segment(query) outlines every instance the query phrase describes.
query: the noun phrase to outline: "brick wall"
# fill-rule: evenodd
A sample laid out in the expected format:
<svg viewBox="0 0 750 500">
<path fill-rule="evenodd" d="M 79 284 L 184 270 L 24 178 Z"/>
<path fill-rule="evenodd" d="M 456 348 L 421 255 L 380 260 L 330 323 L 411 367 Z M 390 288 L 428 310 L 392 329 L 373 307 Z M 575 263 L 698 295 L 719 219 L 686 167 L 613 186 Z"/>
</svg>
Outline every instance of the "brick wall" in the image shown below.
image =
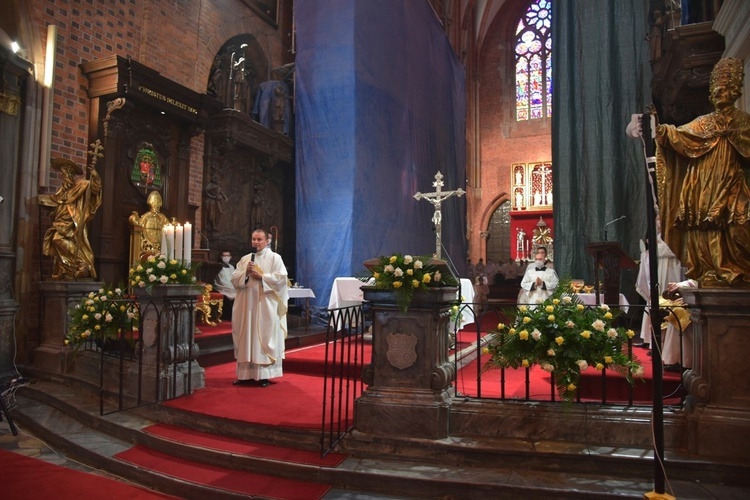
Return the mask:
<svg viewBox="0 0 750 500">
<path fill-rule="evenodd" d="M 87 82 L 79 68 L 80 63 L 115 55 L 132 58 L 180 84 L 197 92 L 205 92 L 212 61 L 221 46 L 233 36 L 251 33 L 262 43 L 264 50 L 272 50 L 269 59 L 276 66 L 288 61 L 289 19 L 282 17 L 282 24 L 276 29 L 260 18 L 240 0 L 152 0 L 148 1 L 126 0 L 106 0 L 52 1 L 32 0 L 30 11 L 39 30 L 40 46 L 46 45 L 47 25 L 53 24 L 58 26 L 53 111 L 51 157 L 68 157 L 81 164 L 86 163 L 89 106 L 86 91 Z M 203 181 L 203 136 L 197 136 L 191 143 L 191 175 L 189 204 L 200 205 Z M 60 183 L 58 172 L 50 171 L 48 180 L 42 179 L 42 191 L 53 192 Z M 200 211 L 195 222 L 200 225 Z"/>
<path fill-rule="evenodd" d="M 523 1 L 509 1 L 507 7 L 497 16 L 484 41 L 478 57 L 478 75 L 479 81 L 478 114 L 479 156 L 477 160 L 481 184 L 469 204 L 469 257 L 475 262 L 480 258 L 486 259 L 484 240 L 480 236 L 481 231 L 486 231 L 493 212 L 504 201 L 510 199 L 511 164 L 551 160 L 551 135 L 549 124 L 538 126 L 517 126 L 514 119 L 515 96 L 513 59 L 514 33 L 518 18 L 527 3 Z"/>
</svg>

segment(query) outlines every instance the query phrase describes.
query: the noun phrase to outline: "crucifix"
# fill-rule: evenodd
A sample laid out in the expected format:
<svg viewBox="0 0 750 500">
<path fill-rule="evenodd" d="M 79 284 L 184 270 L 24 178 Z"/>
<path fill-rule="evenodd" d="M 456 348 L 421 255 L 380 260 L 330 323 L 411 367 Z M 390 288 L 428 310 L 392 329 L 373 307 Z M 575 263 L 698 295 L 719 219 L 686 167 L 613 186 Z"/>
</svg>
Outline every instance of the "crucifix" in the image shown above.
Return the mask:
<svg viewBox="0 0 750 500">
<path fill-rule="evenodd" d="M 441 203 L 446 199 L 454 195 L 459 197 L 466 193 L 462 188 L 451 191 L 442 191 L 443 181 L 444 177 L 439 170 L 435 176 L 435 180 L 432 185 L 436 188 L 436 192 L 426 193 L 417 192 L 413 197 L 417 200 L 425 199 L 433 204 L 435 212 L 432 218 L 432 222 L 435 227 L 436 237 L 436 248 L 435 257 L 441 259 L 441 224 L 442 220 L 441 209 Z"/>
<path fill-rule="evenodd" d="M 541 175 L 541 204 L 547 205 L 551 203 L 547 201 L 548 197 L 547 174 L 551 172 L 551 169 L 546 165 L 542 163 L 541 169 L 536 171 Z"/>
</svg>

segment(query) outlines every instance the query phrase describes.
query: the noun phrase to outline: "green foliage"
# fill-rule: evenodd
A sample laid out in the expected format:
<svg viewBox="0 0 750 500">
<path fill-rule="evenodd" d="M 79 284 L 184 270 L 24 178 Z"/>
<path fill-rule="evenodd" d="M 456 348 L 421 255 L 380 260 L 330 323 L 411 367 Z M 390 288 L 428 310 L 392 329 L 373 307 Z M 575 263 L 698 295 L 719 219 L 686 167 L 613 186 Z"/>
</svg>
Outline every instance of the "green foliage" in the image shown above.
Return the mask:
<svg viewBox="0 0 750 500">
<path fill-rule="evenodd" d="M 390 256 L 379 256 L 377 264 L 370 269 L 375 282 L 375 288 L 394 291 L 397 303 L 401 310 L 406 312 L 416 292 L 425 291 L 429 288 L 444 286 L 457 286 L 457 281 L 451 274 L 443 275 L 436 266 L 429 263 L 432 258 L 428 256 L 419 256 L 403 255 L 398 252 Z"/>
<path fill-rule="evenodd" d="M 622 374 L 633 385 L 633 377 L 643 376 L 643 368 L 637 360 L 630 360 L 627 353 L 628 340 L 634 336 L 634 331 L 620 327 L 615 329 L 612 324 L 618 311 L 611 311 L 607 305 L 585 306 L 574 292 L 570 291 L 569 280 L 561 283 L 553 294 L 541 303 L 533 306 L 522 306 L 505 312 L 509 318 L 509 325 L 501 323 L 491 333 L 490 340 L 484 350 L 492 355 L 483 369 L 522 368 L 538 365 L 552 375 L 561 398 L 566 401 L 572 401 L 579 386 L 582 371 L 591 368 L 598 370 L 612 369 Z"/>
</svg>

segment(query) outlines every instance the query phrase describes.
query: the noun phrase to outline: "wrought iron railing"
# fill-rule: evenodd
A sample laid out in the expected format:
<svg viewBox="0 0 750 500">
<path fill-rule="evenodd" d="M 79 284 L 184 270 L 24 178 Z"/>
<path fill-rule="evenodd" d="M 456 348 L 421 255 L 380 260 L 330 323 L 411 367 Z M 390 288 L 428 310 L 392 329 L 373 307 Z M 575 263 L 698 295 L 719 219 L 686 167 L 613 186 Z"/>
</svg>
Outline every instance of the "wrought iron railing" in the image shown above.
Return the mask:
<svg viewBox="0 0 750 500">
<path fill-rule="evenodd" d="M 537 381 L 536 390 L 532 388 L 534 376 L 531 368 L 486 370 L 483 349 L 489 340 L 494 323 L 507 322 L 507 311 L 517 308 L 517 304 L 490 304 L 465 303 L 460 306 L 458 318 L 466 311 L 470 311 L 475 320 L 462 329 L 459 321 L 453 321 L 451 336 L 456 340 L 452 355 L 456 367 L 457 377 L 454 385 L 456 395 L 468 398 L 544 402 L 560 401 L 555 384 L 551 377 L 545 391 L 541 391 Z M 605 369 L 601 372 L 598 390 L 593 391 L 596 395 L 582 396 L 579 390 L 576 402 L 581 403 L 633 406 L 650 406 L 649 399 L 635 398 L 635 388 L 627 385 L 626 396 L 622 397 L 622 388 L 618 389 L 619 396 L 613 395 L 613 385 L 623 382 L 620 376 L 614 376 Z M 678 314 L 679 307 L 665 307 L 659 309 L 664 318 L 673 320 L 679 337 L 679 366 L 684 367 L 686 358 L 683 345 L 686 327 L 684 314 Z M 618 318 L 619 326 L 633 329 L 637 334 L 640 330 L 640 321 L 643 314 L 648 314 L 648 309 L 642 305 L 628 305 L 628 313 L 624 313 Z M 681 397 L 685 395 L 680 379 L 663 398 L 677 405 L 682 405 Z M 626 346 L 628 359 L 633 359 L 639 340 L 637 335 Z M 652 341 L 651 349 L 659 349 L 659 345 Z M 649 358 L 641 360 L 643 364 L 652 362 Z M 660 380 L 650 380 L 650 383 L 664 383 Z M 515 390 L 508 389 L 512 381 Z"/>
<path fill-rule="evenodd" d="M 194 342 L 195 320 L 194 315 L 195 297 L 191 295 L 170 297 L 154 297 L 116 300 L 126 307 L 133 306 L 140 312 L 132 323 L 121 328 L 116 337 L 104 341 L 91 340 L 84 343 L 82 350 L 99 354 L 99 398 L 100 414 L 106 414 L 164 401 L 193 392 L 193 377 L 198 374 L 196 359 L 199 349 Z M 76 363 L 84 370 L 84 359 Z"/>
<path fill-rule="evenodd" d="M 362 374 L 365 364 L 365 338 L 366 324 L 362 305 L 329 310 L 325 349 L 324 384 L 320 443 L 321 454 L 325 455 L 334 449 L 340 440 L 353 428 L 354 422 L 353 406 L 355 401 L 362 393 L 364 389 Z"/>
</svg>

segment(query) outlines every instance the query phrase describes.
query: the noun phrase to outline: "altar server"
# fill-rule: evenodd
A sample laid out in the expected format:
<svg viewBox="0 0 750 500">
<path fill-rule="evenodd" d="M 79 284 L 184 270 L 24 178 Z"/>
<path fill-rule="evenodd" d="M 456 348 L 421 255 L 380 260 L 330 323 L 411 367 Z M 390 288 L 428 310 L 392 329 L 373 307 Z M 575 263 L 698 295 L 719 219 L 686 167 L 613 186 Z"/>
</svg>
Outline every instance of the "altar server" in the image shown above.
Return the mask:
<svg viewBox="0 0 750 500">
<path fill-rule="evenodd" d="M 543 301 L 555 290 L 559 283 L 559 279 L 555 271 L 546 261 L 547 255 L 547 251 L 545 247 L 541 246 L 536 249 L 535 260 L 527 268 L 521 283 L 521 290 L 518 297 L 518 304 L 536 304 Z"/>
</svg>

